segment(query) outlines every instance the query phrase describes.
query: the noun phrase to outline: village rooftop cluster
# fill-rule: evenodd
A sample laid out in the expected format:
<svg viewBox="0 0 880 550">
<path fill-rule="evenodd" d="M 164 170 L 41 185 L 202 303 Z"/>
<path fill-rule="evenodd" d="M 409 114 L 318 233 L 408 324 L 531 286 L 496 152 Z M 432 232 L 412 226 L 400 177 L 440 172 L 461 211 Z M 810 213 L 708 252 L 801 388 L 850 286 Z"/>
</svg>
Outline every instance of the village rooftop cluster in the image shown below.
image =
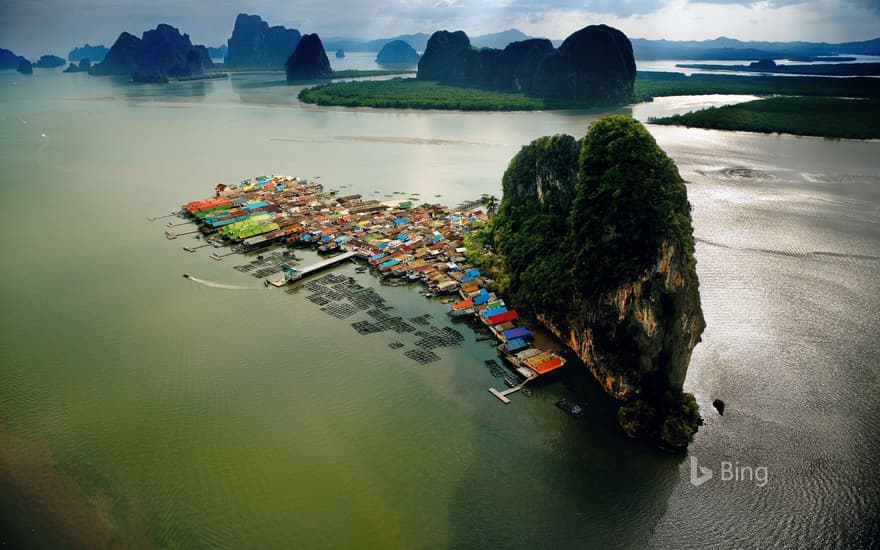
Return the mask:
<svg viewBox="0 0 880 550">
<path fill-rule="evenodd" d="M 504 379 L 511 388 L 502 392 L 490 389 L 501 401 L 509 402 L 506 396 L 536 377 L 561 367 L 566 361 L 554 352 L 535 348 L 530 342 L 531 333 L 527 327 L 518 325 L 519 315 L 489 289 L 492 281 L 467 262 L 465 235 L 488 221 L 486 213 L 479 208 L 481 201 L 462 204 L 455 210 L 436 204 L 413 205 L 413 201 L 382 201 L 364 198 L 358 194 L 342 196 L 336 191 L 325 192 L 321 183 L 289 176 L 261 176 L 232 185 L 220 184 L 215 187 L 215 196 L 183 205 L 182 213 L 198 223 L 197 233 L 216 246 L 230 245 L 233 253 L 242 253 L 276 245 L 315 248 L 319 253 L 332 256 L 327 260 L 304 269 L 288 267 L 266 282 L 274 286 L 287 285 L 349 258 L 360 258 L 380 277 L 424 283 L 430 295 L 460 295 L 449 313 L 453 317 L 473 316 L 490 329 L 499 342 L 498 348 L 502 355 L 525 380 L 519 383 Z M 227 254 L 215 253 L 211 256 L 218 260 Z M 168 231 L 168 239 L 182 235 Z"/>
</svg>

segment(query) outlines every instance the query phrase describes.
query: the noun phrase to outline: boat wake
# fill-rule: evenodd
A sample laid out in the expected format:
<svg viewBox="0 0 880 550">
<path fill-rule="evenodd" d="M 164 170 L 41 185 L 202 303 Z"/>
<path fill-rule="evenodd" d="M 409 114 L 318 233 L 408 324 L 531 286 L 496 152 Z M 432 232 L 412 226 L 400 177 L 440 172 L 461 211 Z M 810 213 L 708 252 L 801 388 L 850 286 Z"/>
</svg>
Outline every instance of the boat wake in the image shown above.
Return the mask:
<svg viewBox="0 0 880 550">
<path fill-rule="evenodd" d="M 234 285 L 205 280 L 190 276 L 186 276 L 184 277 L 198 284 L 212 288 L 224 289 L 227 290 L 258 290 L 264 287 L 257 287 Z"/>
</svg>

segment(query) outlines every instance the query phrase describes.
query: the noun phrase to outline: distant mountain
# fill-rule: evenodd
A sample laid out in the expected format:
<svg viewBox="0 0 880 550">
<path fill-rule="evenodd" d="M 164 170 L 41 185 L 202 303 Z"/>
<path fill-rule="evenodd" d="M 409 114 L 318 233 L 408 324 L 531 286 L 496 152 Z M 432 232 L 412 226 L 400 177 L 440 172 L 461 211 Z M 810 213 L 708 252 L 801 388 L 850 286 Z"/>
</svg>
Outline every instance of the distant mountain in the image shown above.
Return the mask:
<svg viewBox="0 0 880 550">
<path fill-rule="evenodd" d="M 867 41 L 835 44 L 804 42 L 787 42 L 743 41 L 723 36 L 711 40 L 697 41 L 682 41 L 631 39 L 635 58 L 642 60 L 668 59 L 673 60 L 691 59 L 696 60 L 737 60 L 786 59 L 790 57 L 806 57 L 844 55 L 880 55 L 880 38 Z M 327 39 L 324 44 L 328 50 L 334 50 L 379 52 L 387 43 L 397 40 L 405 41 L 418 51 L 425 52 L 429 34 L 417 33 L 373 40 L 365 40 L 335 37 Z M 517 29 L 510 29 L 505 31 L 476 36 L 471 39 L 471 45 L 476 48 L 504 49 L 509 43 L 534 38 Z M 558 40 L 553 40 L 553 45 L 557 47 L 562 43 Z"/>
<path fill-rule="evenodd" d="M 385 45 L 380 51 L 377 56 L 376 61 L 379 65 L 386 65 L 390 66 L 405 65 L 414 66 L 418 64 L 420 57 L 416 50 L 411 47 L 407 42 L 400 40 L 395 40 Z"/>
<path fill-rule="evenodd" d="M 476 36 L 471 41 L 471 45 L 477 48 L 481 48 L 485 47 L 499 49 L 503 49 L 509 44 L 513 42 L 527 40 L 535 37 L 529 36 L 515 28 L 500 32 Z"/>
<path fill-rule="evenodd" d="M 880 38 L 867 41 L 836 44 L 804 42 L 780 42 L 742 41 L 722 36 L 712 40 L 698 41 L 679 41 L 636 39 L 631 40 L 636 60 L 644 60 L 668 59 L 673 60 L 690 59 L 701 60 L 742 60 L 783 59 L 794 57 L 830 56 L 844 54 L 871 55 L 880 55 Z"/>
<path fill-rule="evenodd" d="M 294 81 L 327 78 L 332 76 L 333 72 L 320 37 L 316 34 L 306 34 L 301 37 L 293 53 L 286 62 L 287 81 Z"/>
<path fill-rule="evenodd" d="M 68 60 L 71 62 L 77 62 L 83 59 L 88 59 L 92 62 L 96 63 L 102 61 L 105 57 L 109 50 L 103 44 L 94 46 L 90 46 L 88 43 L 80 47 L 76 47 L 68 53 Z"/>
<path fill-rule="evenodd" d="M 227 43 L 226 65 L 230 67 L 254 67 L 280 69 L 284 67 L 286 62 L 295 50 L 301 38 L 301 32 L 296 29 L 289 29 L 279 25 L 270 27 L 259 15 L 250 15 L 241 13 L 237 16 L 232 34 Z"/>
<path fill-rule="evenodd" d="M 227 53 L 228 49 L 226 44 L 216 47 L 207 47 L 208 52 L 211 58 L 214 59 L 225 60 Z"/>
<path fill-rule="evenodd" d="M 204 68 L 209 68 L 213 66 L 205 46 L 193 45 L 188 34 L 181 34 L 178 29 L 166 24 L 160 24 L 153 30 L 145 31 L 140 39 L 126 32 L 121 34 L 102 62 L 91 67 L 90 75 L 132 75 L 139 72 L 140 77 L 156 75 L 177 77 L 201 74 Z"/>
<path fill-rule="evenodd" d="M 324 41 L 324 47 L 328 50 L 343 50 L 347 52 L 377 52 L 390 42 L 399 40 L 407 43 L 418 51 L 424 51 L 430 36 L 425 33 L 400 35 L 395 37 L 378 39 L 368 41 L 356 39 L 340 37 L 332 37 Z"/>
<path fill-rule="evenodd" d="M 508 91 L 520 92 L 535 97 L 571 100 L 595 105 L 624 103 L 631 100 L 636 69 L 630 42 L 621 31 L 605 25 L 591 25 L 577 31 L 568 37 L 557 50 L 548 39 L 528 39 L 508 44 L 504 49 L 474 48 L 464 31 L 438 31 L 432 35 L 418 65 L 417 79 Z"/>
<path fill-rule="evenodd" d="M 39 68 L 54 68 L 63 66 L 66 64 L 64 59 L 60 57 L 49 54 L 41 56 L 37 62 L 35 62 L 33 66 Z"/>
<path fill-rule="evenodd" d="M 387 44 L 394 41 L 404 41 L 418 51 L 425 51 L 430 34 L 418 33 L 395 36 L 391 38 L 384 38 L 372 40 L 365 40 L 337 37 L 331 37 L 324 41 L 325 48 L 329 50 L 340 49 L 347 51 L 372 52 L 378 52 Z M 512 42 L 526 40 L 532 37 L 516 29 L 511 29 L 500 32 L 476 36 L 471 39 L 472 46 L 478 48 L 488 47 L 498 49 L 502 49 Z"/>
</svg>

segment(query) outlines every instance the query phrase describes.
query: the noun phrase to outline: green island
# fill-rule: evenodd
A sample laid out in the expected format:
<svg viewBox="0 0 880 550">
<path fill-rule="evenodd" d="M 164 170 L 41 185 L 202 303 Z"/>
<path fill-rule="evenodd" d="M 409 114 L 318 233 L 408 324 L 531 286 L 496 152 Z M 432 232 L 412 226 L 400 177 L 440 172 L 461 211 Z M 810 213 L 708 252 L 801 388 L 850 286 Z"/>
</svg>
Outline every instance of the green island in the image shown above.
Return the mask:
<svg viewBox="0 0 880 550">
<path fill-rule="evenodd" d="M 867 77 L 834 78 L 830 77 L 760 76 L 702 74 L 693 74 L 688 76 L 681 73 L 641 71 L 636 74 L 633 102 L 649 101 L 654 97 L 669 96 L 723 94 L 746 94 L 763 96 L 782 95 L 876 98 L 880 97 L 880 79 Z"/>
<path fill-rule="evenodd" d="M 492 91 L 483 89 L 440 84 L 432 81 L 420 81 L 413 78 L 405 79 L 395 78 L 390 80 L 345 82 L 326 84 L 302 90 L 299 95 L 300 101 L 325 106 L 455 110 L 474 111 L 505 111 L 544 110 L 553 108 L 552 104 L 543 99 L 528 97 L 522 94 Z"/>
<path fill-rule="evenodd" d="M 774 97 L 733 105 L 709 108 L 684 114 L 661 118 L 653 118 L 648 121 L 654 124 L 683 126 L 724 130 L 736 130 L 766 133 L 782 133 L 833 138 L 870 139 L 880 139 L 880 99 L 847 99 L 827 97 Z"/>
<path fill-rule="evenodd" d="M 389 80 L 340 82 L 324 84 L 302 90 L 298 96 L 301 101 L 322 106 L 463 110 L 468 111 L 503 111 L 581 109 L 591 107 L 581 102 L 531 97 L 522 94 L 418 80 L 414 78 L 394 78 Z M 851 78 L 721 75 L 704 74 L 686 75 L 681 73 L 639 72 L 634 85 L 633 102 L 649 101 L 655 97 L 684 95 L 747 94 L 763 96 L 786 95 L 833 97 L 880 98 L 880 79 L 855 77 Z M 341 71 L 334 73 L 334 78 L 348 78 L 400 74 L 392 71 Z"/>
</svg>

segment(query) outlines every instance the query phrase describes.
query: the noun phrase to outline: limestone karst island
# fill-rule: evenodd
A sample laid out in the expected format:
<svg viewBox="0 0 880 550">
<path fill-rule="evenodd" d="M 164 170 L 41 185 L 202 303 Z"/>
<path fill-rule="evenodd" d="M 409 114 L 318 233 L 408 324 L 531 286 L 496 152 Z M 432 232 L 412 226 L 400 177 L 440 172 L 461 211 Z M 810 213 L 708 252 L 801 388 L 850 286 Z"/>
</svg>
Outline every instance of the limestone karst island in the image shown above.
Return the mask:
<svg viewBox="0 0 880 550">
<path fill-rule="evenodd" d="M 69 3 L 16 2 L 0 10 L 0 175 L 7 242 L 0 305 L 0 546 L 15 548 L 873 548 L 879 539 L 880 484 L 878 406 L 880 244 L 880 13 L 869 1 L 545 3 L 448 1 L 200 4 L 74 1 Z"/>
</svg>

